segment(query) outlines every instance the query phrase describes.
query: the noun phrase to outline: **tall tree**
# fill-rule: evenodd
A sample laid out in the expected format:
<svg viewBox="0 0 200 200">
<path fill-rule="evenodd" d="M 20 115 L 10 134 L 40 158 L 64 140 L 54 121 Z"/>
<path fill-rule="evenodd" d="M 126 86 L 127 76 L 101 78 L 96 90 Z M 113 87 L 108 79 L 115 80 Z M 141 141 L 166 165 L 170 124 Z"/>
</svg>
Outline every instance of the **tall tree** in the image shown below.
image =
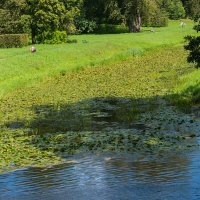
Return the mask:
<svg viewBox="0 0 200 200">
<path fill-rule="evenodd" d="M 140 32 L 141 27 L 142 23 L 142 21 L 141 17 L 142 11 L 145 1 L 143 0 L 124 0 L 124 12 L 128 26 L 129 26 L 129 31 L 132 32 Z"/>
<path fill-rule="evenodd" d="M 200 36 L 187 36 L 186 39 L 189 42 L 187 43 L 189 44 L 185 45 L 185 49 L 190 51 L 188 58 L 188 62 L 193 63 L 197 64 L 196 65 L 196 68 L 200 68 Z M 198 24 L 194 26 L 194 28 L 198 33 L 200 30 L 200 12 L 195 12 L 197 13 L 194 13 L 193 17 L 194 19 L 197 23 Z M 197 5 L 197 9 L 194 9 L 197 11 L 198 10 L 200 5 Z"/>
<path fill-rule="evenodd" d="M 200 0 L 182 0 L 182 2 L 185 8 L 187 17 L 196 18 L 198 18 L 198 15 L 200 15 Z"/>
<path fill-rule="evenodd" d="M 23 25 L 23 13 L 26 6 L 25 0 L 1 0 L 0 3 L 0 34 L 7 33 L 22 33 L 24 32 Z"/>
<path fill-rule="evenodd" d="M 79 13 L 79 9 L 76 5 L 77 0 L 26 0 L 28 6 L 27 7 L 27 14 L 29 14 L 30 18 L 30 26 L 32 38 L 32 43 L 36 43 L 36 37 L 41 42 L 45 40 L 51 33 L 57 30 L 62 31 L 62 30 L 69 31 L 71 26 L 73 25 L 73 19 L 75 15 Z"/>
<path fill-rule="evenodd" d="M 123 7 L 122 11 L 124 11 L 124 13 L 127 23 L 130 32 L 140 32 L 142 24 L 144 24 L 144 22 L 153 21 L 151 20 L 158 21 L 154 23 L 157 24 L 161 17 L 162 19 L 164 16 L 162 9 L 160 9 L 158 2 L 155 0 L 123 0 Z M 157 16 L 154 15 L 156 14 Z"/>
<path fill-rule="evenodd" d="M 177 19 L 184 18 L 186 13 L 185 10 L 185 9 L 181 0 L 158 0 L 158 2 L 160 5 L 160 7 L 164 9 L 168 14 L 170 19 Z"/>
</svg>

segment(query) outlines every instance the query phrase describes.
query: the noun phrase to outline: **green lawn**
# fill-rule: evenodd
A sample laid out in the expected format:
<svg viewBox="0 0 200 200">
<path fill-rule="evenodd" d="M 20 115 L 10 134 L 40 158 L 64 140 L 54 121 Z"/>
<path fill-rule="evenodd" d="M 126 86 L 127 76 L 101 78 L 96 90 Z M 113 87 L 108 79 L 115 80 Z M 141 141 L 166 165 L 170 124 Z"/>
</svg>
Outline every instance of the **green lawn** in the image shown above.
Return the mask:
<svg viewBox="0 0 200 200">
<path fill-rule="evenodd" d="M 156 51 L 156 49 L 164 46 L 178 45 L 184 42 L 184 36 L 196 33 L 192 30 L 193 22 L 189 21 L 186 21 L 187 25 L 184 29 L 179 26 L 179 21 L 170 21 L 169 27 L 161 28 L 155 28 L 155 33 L 149 32 L 150 28 L 144 28 L 142 33 L 132 34 L 128 34 L 94 35 L 89 35 L 71 36 L 71 39 L 77 39 L 79 43 L 75 44 L 47 45 L 36 45 L 37 49 L 37 54 L 30 54 L 30 47 L 26 47 L 19 49 L 0 49 L 0 97 L 9 92 L 21 87 L 24 87 L 38 83 L 38 81 L 42 80 L 46 77 L 53 76 L 60 73 L 63 74 L 68 71 L 79 69 L 83 67 L 99 65 L 100 64 L 105 64 L 114 63 L 145 52 L 149 50 L 153 50 Z M 82 42 L 86 39 L 87 43 Z"/>
</svg>

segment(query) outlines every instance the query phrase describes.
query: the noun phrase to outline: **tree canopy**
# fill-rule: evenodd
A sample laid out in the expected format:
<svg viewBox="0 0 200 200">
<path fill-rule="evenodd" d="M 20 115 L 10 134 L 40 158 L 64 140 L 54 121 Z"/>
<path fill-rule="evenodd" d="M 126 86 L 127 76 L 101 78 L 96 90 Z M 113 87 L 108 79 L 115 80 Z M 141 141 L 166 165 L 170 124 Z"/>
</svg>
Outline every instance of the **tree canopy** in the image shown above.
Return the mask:
<svg viewBox="0 0 200 200">
<path fill-rule="evenodd" d="M 196 20 L 199 18 L 200 8 L 200 0 L 0 0 L 0 34 L 21 33 L 29 33 L 32 37 L 32 43 L 42 42 L 57 31 L 65 31 L 70 34 L 70 33 L 81 32 L 86 33 L 94 31 L 100 24 L 123 24 L 129 27 L 129 32 L 139 32 L 142 25 L 149 26 L 167 26 L 167 18 L 174 19 L 179 19 L 187 16 Z"/>
</svg>

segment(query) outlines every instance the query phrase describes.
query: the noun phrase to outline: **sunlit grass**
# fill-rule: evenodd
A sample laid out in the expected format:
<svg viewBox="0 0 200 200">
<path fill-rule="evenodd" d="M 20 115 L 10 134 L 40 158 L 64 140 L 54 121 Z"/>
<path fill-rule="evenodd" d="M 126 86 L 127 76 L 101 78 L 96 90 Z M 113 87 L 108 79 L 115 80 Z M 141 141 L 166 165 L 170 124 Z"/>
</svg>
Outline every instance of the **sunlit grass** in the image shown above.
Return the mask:
<svg viewBox="0 0 200 200">
<path fill-rule="evenodd" d="M 130 34 L 129 33 L 123 34 L 93 35 L 87 35 L 71 36 L 71 39 L 77 39 L 79 43 L 75 44 L 47 45 L 36 45 L 37 51 L 34 55 L 30 53 L 30 47 L 26 47 L 19 49 L 0 49 L 0 97 L 9 92 L 21 87 L 29 86 L 37 83 L 46 77 L 54 76 L 60 73 L 64 74 L 68 71 L 76 70 L 84 67 L 116 63 L 136 55 L 140 55 L 150 50 L 157 51 L 157 48 L 167 46 L 183 44 L 185 35 L 196 33 L 192 30 L 193 22 L 188 20 L 186 28 L 181 28 L 179 25 L 179 21 L 171 21 L 169 27 L 159 28 L 155 28 L 155 33 L 151 33 L 149 28 L 144 28 L 142 33 Z M 88 41 L 86 43 L 82 41 Z"/>
<path fill-rule="evenodd" d="M 200 105 L 200 70 L 198 69 L 197 69 L 193 71 L 192 72 L 185 75 L 180 78 L 180 81 L 176 88 L 174 90 L 174 94 L 175 92 L 174 98 L 171 99 L 171 101 L 181 108 L 181 109 L 186 111 L 190 111 L 191 107 L 195 105 Z"/>
</svg>

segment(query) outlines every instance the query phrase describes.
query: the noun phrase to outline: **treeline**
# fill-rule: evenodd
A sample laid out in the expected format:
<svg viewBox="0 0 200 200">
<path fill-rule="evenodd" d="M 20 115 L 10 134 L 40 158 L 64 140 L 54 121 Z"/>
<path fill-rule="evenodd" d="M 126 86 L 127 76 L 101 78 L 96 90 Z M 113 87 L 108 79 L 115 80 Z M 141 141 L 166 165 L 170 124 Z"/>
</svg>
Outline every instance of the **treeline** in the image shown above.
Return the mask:
<svg viewBox="0 0 200 200">
<path fill-rule="evenodd" d="M 0 0 L 0 34 L 13 34 L 26 33 L 31 35 L 32 39 L 32 43 L 47 43 L 55 38 L 60 39 L 65 38 L 64 33 L 72 34 L 77 33 L 90 33 L 98 30 L 103 27 L 107 30 L 105 27 L 112 28 L 116 25 L 121 25 L 128 28 L 129 32 L 138 32 L 141 30 L 141 26 L 167 26 L 167 19 L 178 19 L 186 17 L 190 17 L 193 18 L 200 13 L 200 0 Z"/>
</svg>

